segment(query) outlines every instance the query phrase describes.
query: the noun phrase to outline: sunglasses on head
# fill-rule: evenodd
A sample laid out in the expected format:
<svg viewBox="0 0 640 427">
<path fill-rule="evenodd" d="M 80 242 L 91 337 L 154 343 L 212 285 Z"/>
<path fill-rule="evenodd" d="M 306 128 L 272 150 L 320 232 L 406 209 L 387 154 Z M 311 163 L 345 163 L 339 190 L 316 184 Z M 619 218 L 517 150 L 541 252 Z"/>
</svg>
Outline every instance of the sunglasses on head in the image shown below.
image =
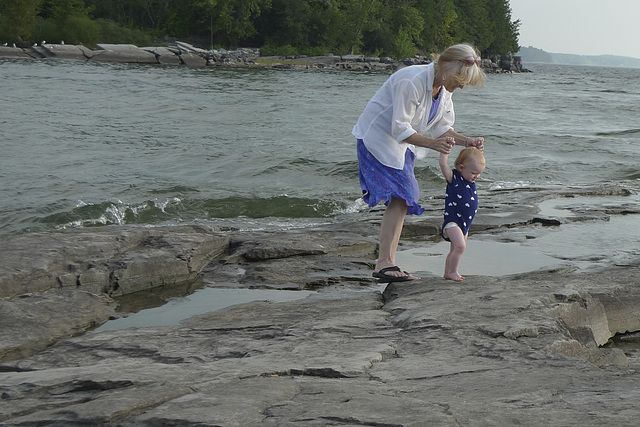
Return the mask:
<svg viewBox="0 0 640 427">
<path fill-rule="evenodd" d="M 479 66 L 481 65 L 481 63 L 482 59 L 479 57 L 469 56 L 464 59 L 460 60 L 465 63 L 466 66 L 470 67 L 474 65 L 474 63 Z"/>
</svg>

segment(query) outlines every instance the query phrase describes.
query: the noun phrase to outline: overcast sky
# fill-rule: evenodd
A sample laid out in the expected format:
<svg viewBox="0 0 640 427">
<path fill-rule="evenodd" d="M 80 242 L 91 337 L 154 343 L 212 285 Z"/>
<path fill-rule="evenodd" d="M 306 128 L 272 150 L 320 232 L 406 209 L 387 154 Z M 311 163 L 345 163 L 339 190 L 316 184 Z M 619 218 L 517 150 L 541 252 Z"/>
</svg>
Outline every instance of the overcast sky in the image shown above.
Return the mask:
<svg viewBox="0 0 640 427">
<path fill-rule="evenodd" d="M 531 46 L 548 52 L 587 55 L 599 55 L 608 54 L 640 58 L 640 0 L 510 0 L 512 19 L 521 21 L 519 41 L 519 45 L 526 47 Z"/>
</svg>

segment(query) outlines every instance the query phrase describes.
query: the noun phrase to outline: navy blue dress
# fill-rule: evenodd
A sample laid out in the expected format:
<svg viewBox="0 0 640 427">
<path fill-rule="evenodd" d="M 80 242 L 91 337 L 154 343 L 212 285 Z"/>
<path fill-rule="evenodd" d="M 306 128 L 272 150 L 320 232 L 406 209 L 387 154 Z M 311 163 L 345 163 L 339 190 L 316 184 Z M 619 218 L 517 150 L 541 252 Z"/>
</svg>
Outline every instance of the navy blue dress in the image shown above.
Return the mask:
<svg viewBox="0 0 640 427">
<path fill-rule="evenodd" d="M 442 237 L 449 242 L 451 240 L 446 236 L 444 228 L 446 224 L 453 222 L 457 224 L 466 236 L 478 208 L 478 198 L 475 183 L 470 182 L 465 180 L 457 169 L 453 169 L 453 174 L 452 181 L 447 184 L 445 196 L 445 209 L 442 230 Z"/>
</svg>

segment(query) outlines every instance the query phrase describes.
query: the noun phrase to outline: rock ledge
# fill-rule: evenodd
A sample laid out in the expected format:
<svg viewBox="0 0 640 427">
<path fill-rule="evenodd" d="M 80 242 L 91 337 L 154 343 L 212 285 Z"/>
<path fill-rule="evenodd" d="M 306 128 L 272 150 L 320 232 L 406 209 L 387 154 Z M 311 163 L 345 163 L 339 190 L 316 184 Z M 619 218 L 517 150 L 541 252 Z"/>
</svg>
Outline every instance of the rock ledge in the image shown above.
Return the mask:
<svg viewBox="0 0 640 427">
<path fill-rule="evenodd" d="M 306 230 L 244 232 L 197 226 L 165 227 L 107 227 L 15 236 L 2 238 L 0 360 L 0 425 L 220 426 L 379 425 L 401 426 L 446 425 L 634 425 L 638 418 L 638 351 L 604 346 L 616 333 L 640 329 L 638 267 L 633 266 L 588 274 L 559 270 L 500 277 L 470 276 L 461 285 L 433 276 L 416 282 L 391 284 L 381 294 L 370 275 L 376 251 L 376 224 L 335 224 Z M 288 303 L 255 302 L 195 316 L 174 326 L 136 328 L 96 333 L 84 332 L 116 315 L 116 301 L 122 295 L 183 285 L 318 290 L 314 296 Z"/>
</svg>

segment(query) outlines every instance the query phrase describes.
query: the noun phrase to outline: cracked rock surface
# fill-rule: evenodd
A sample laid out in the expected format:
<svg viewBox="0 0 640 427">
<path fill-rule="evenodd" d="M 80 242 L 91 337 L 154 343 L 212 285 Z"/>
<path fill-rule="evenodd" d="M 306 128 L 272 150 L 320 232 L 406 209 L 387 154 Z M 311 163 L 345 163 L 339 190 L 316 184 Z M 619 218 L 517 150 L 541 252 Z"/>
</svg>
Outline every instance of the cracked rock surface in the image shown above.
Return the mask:
<svg viewBox="0 0 640 427">
<path fill-rule="evenodd" d="M 378 286 L 371 277 L 378 228 L 376 224 L 332 224 L 304 230 L 240 232 L 236 230 L 195 226 L 165 227 L 108 227 L 16 236 L 2 238 L 0 278 L 0 426 L 284 426 L 599 426 L 603 425 L 634 426 L 640 418 L 639 347 L 612 344 L 612 337 L 622 334 L 633 343 L 640 328 L 640 267 L 634 264 L 587 273 L 565 268 L 502 276 L 469 276 L 460 284 L 429 275 L 418 281 Z M 194 316 L 172 326 L 139 327 L 92 333 L 91 328 L 119 315 L 117 309 L 119 298 L 145 290 L 194 286 L 196 280 L 208 287 L 315 290 L 310 297 L 282 303 L 256 301 Z M 514 213 L 513 224 L 538 224 L 536 212 Z M 428 221 L 407 225 L 407 233 L 438 227 Z M 478 222 L 489 233 L 506 222 Z"/>
</svg>

